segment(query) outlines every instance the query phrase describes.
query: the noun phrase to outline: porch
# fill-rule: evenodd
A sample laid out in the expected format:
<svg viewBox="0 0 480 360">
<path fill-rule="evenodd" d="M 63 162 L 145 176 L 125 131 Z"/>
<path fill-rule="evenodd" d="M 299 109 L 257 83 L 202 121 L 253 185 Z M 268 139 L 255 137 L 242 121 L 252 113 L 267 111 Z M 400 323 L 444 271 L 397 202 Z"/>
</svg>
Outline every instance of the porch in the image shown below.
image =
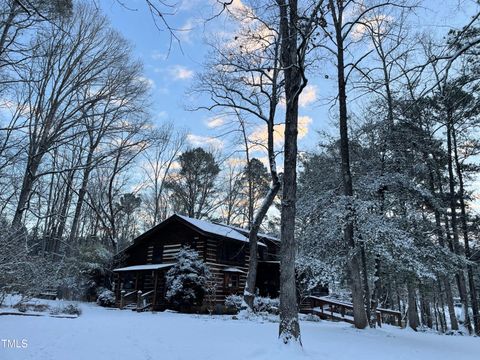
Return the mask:
<svg viewBox="0 0 480 360">
<path fill-rule="evenodd" d="M 137 265 L 114 269 L 115 276 L 114 289 L 116 300 L 116 306 L 121 309 L 130 309 L 138 311 L 153 310 L 162 310 L 165 306 L 165 274 L 170 267 L 174 265 L 172 262 L 168 264 L 151 264 Z"/>
</svg>

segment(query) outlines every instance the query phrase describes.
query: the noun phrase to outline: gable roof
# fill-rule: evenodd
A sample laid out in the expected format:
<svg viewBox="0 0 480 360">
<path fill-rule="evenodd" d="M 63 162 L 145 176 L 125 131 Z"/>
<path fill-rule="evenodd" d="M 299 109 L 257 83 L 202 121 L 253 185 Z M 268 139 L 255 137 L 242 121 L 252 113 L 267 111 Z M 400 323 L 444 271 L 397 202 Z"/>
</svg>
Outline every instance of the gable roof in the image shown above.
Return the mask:
<svg viewBox="0 0 480 360">
<path fill-rule="evenodd" d="M 279 240 L 277 237 L 267 234 L 258 232 L 257 237 L 260 239 L 266 239 L 270 240 L 274 242 L 280 242 L 280 238 Z M 231 225 L 225 225 L 241 233 L 247 237 L 249 236 L 249 231 L 250 230 Z"/>
<path fill-rule="evenodd" d="M 168 263 L 164 264 L 149 264 L 137 265 L 119 268 L 117 268 L 113 270 L 114 272 L 133 271 L 140 271 L 157 270 L 161 269 L 168 268 L 174 265 L 174 263 Z"/>
<path fill-rule="evenodd" d="M 201 230 L 206 233 L 217 235 L 235 240 L 243 241 L 247 242 L 250 240 L 246 236 L 229 226 L 192 218 L 186 216 L 175 214 L 177 216 L 186 221 L 195 227 Z"/>
<path fill-rule="evenodd" d="M 208 221 L 191 218 L 183 215 L 175 214 L 134 239 L 133 243 L 128 246 L 118 253 L 122 253 L 137 246 L 139 244 L 144 240 L 172 222 L 178 221 L 186 225 L 205 236 L 210 236 L 218 238 L 222 238 L 249 243 L 248 232 L 244 233 L 240 232 L 238 228 L 222 224 L 209 222 Z M 265 247 L 267 245 L 259 241 L 257 245 Z"/>
</svg>

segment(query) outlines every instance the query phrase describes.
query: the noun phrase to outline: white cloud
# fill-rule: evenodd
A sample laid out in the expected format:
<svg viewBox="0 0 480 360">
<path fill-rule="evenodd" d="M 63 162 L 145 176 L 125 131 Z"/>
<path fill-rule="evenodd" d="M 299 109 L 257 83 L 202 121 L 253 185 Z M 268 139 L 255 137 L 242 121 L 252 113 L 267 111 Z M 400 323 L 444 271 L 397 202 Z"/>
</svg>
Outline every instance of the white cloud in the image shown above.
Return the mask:
<svg viewBox="0 0 480 360">
<path fill-rule="evenodd" d="M 155 87 L 155 83 L 153 79 L 144 76 L 140 76 L 139 78 L 138 76 L 138 80 L 146 85 L 150 88 L 154 88 Z"/>
<path fill-rule="evenodd" d="M 190 18 L 178 29 L 177 33 L 180 38 L 181 41 L 188 43 L 192 43 L 192 36 L 194 33 L 193 31 L 198 24 L 198 20 L 197 20 Z"/>
<path fill-rule="evenodd" d="M 251 141 L 259 144 L 266 145 L 268 139 L 267 126 L 260 126 L 255 128 L 250 137 Z M 308 135 L 310 125 L 313 121 L 311 117 L 307 116 L 299 116 L 298 121 L 298 139 L 301 139 Z M 283 124 L 279 124 L 274 126 L 274 141 L 275 145 L 280 145 L 283 143 L 284 139 L 285 125 Z"/>
<path fill-rule="evenodd" d="M 314 85 L 307 85 L 303 90 L 299 98 L 299 106 L 302 107 L 308 106 L 310 104 L 316 101 L 317 97 L 317 87 Z"/>
<path fill-rule="evenodd" d="M 317 86 L 313 85 L 307 85 L 303 90 L 299 98 L 299 106 L 301 107 L 305 107 L 309 105 L 317 100 Z M 283 107 L 286 107 L 286 100 L 284 96 L 280 97 L 279 105 Z"/>
<path fill-rule="evenodd" d="M 154 60 L 166 60 L 167 56 L 166 54 L 158 51 L 159 50 L 154 50 L 151 55 L 151 58 Z"/>
<path fill-rule="evenodd" d="M 204 146 L 210 146 L 216 149 L 218 149 L 223 148 L 224 144 L 223 141 L 218 138 L 214 137 L 204 136 L 192 134 L 188 134 L 187 137 L 188 142 L 192 145 L 201 147 Z"/>
<path fill-rule="evenodd" d="M 298 139 L 301 139 L 308 135 L 309 129 L 310 126 L 313 121 L 313 119 L 311 117 L 307 116 L 299 116 L 298 123 Z"/>
<path fill-rule="evenodd" d="M 242 2 L 242 0 L 232 0 L 228 5 L 228 11 L 234 16 L 238 19 L 239 19 L 243 22 L 247 23 L 251 22 L 254 15 L 253 9 Z"/>
<path fill-rule="evenodd" d="M 356 23 L 353 27 L 350 35 L 353 39 L 357 41 L 361 39 L 365 35 L 372 31 L 377 34 L 381 34 L 385 32 L 389 25 L 394 19 L 393 17 L 382 14 L 378 14 L 367 18 L 363 18 L 361 23 Z"/>
<path fill-rule="evenodd" d="M 226 161 L 233 167 L 242 167 L 246 165 L 246 161 L 244 158 L 233 157 L 231 158 L 230 158 Z"/>
<path fill-rule="evenodd" d="M 179 65 L 174 65 L 170 70 L 170 72 L 173 77 L 178 80 L 185 80 L 189 79 L 193 77 L 194 73 L 193 71 L 183 66 Z"/>
<path fill-rule="evenodd" d="M 205 123 L 208 128 L 216 128 L 221 126 L 225 124 L 225 119 L 221 117 L 215 117 L 213 118 L 207 119 Z"/>
<path fill-rule="evenodd" d="M 160 111 L 157 115 L 158 119 L 164 119 L 168 118 L 168 112 L 166 111 Z"/>
</svg>

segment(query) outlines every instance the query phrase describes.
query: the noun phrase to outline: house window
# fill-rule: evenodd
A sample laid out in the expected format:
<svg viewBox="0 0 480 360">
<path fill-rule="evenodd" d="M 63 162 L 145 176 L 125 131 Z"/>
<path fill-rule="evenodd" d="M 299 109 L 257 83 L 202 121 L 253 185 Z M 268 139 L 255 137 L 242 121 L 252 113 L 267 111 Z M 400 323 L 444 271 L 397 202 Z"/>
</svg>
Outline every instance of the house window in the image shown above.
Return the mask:
<svg viewBox="0 0 480 360">
<path fill-rule="evenodd" d="M 159 244 L 155 244 L 157 245 L 154 245 L 152 255 L 152 263 L 162 263 L 163 253 L 163 245 Z"/>
<path fill-rule="evenodd" d="M 192 248 L 190 249 L 197 250 L 197 245 L 199 241 L 199 237 L 198 236 L 194 236 L 190 244 L 186 244 Z"/>
<path fill-rule="evenodd" d="M 243 246 L 230 242 L 222 241 L 217 244 L 217 261 L 222 263 L 233 264 L 242 264 L 245 260 L 245 252 Z"/>
<path fill-rule="evenodd" d="M 239 274 L 237 273 L 225 273 L 224 276 L 224 282 L 225 292 L 229 294 L 233 294 L 238 292 L 239 288 Z"/>
</svg>

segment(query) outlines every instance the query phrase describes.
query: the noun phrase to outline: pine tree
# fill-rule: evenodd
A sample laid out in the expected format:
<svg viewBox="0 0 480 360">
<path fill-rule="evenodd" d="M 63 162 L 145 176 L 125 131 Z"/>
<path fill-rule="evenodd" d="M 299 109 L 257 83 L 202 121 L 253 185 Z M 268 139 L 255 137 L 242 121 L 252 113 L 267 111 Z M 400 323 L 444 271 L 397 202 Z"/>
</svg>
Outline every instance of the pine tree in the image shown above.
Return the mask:
<svg viewBox="0 0 480 360">
<path fill-rule="evenodd" d="M 198 253 L 194 250 L 187 247 L 183 247 L 176 256 L 177 262 L 166 274 L 166 293 L 165 297 L 168 302 L 176 308 L 181 308 L 195 306 L 201 306 L 207 293 L 211 275 L 207 265 L 201 259 Z"/>
</svg>

